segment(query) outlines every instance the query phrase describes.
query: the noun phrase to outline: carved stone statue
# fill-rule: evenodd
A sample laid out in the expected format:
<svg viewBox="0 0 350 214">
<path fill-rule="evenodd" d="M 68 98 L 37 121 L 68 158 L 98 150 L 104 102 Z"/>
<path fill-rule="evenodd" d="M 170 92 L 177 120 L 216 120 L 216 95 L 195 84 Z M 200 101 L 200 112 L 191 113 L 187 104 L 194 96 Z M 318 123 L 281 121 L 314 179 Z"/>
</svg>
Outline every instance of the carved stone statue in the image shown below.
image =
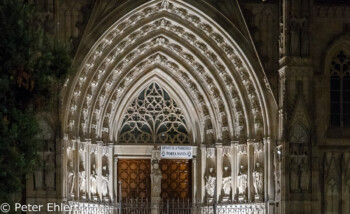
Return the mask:
<svg viewBox="0 0 350 214">
<path fill-rule="evenodd" d="M 238 174 L 238 186 L 239 200 L 241 201 L 246 199 L 247 187 L 247 172 L 243 165 L 241 165 L 240 168 L 240 170 Z"/>
<path fill-rule="evenodd" d="M 294 158 L 293 157 L 291 164 L 290 169 L 290 188 L 292 192 L 298 192 L 300 191 L 299 184 L 299 164 L 298 164 L 296 159 Z"/>
<path fill-rule="evenodd" d="M 253 172 L 253 183 L 255 191 L 256 196 L 254 197 L 257 199 L 261 199 L 261 197 L 263 194 L 263 175 L 264 177 L 263 169 L 260 165 L 259 161 L 257 164 L 256 162 L 256 166 Z"/>
<path fill-rule="evenodd" d="M 96 166 L 94 163 L 92 166 L 90 178 L 90 192 L 92 196 L 96 196 L 97 194 L 97 179 Z"/>
<path fill-rule="evenodd" d="M 214 168 L 209 168 L 209 172 L 207 176 L 205 177 L 206 183 L 206 185 L 205 186 L 208 200 L 213 199 L 215 191 L 216 180 L 216 176 L 214 170 Z"/>
<path fill-rule="evenodd" d="M 161 172 L 159 168 L 159 165 L 157 160 L 154 160 L 152 164 L 151 179 L 152 191 L 151 193 L 152 197 L 160 197 L 161 189 L 161 179 L 162 177 Z"/>
<path fill-rule="evenodd" d="M 228 169 L 230 168 L 226 166 L 224 168 L 223 179 L 222 184 L 223 182 L 223 187 L 224 195 L 226 196 L 230 196 L 231 190 L 231 180 L 232 180 L 230 172 Z"/>
<path fill-rule="evenodd" d="M 107 197 L 108 195 L 109 189 L 108 185 L 109 187 L 109 171 L 108 166 L 103 166 L 102 169 L 102 180 L 101 189 L 101 193 L 103 197 Z"/>
<path fill-rule="evenodd" d="M 69 159 L 67 166 L 68 164 L 67 169 L 67 180 L 68 186 L 67 191 L 68 189 L 68 193 L 70 196 L 74 196 L 74 184 L 75 174 L 73 166 L 73 162 L 70 160 Z"/>
<path fill-rule="evenodd" d="M 300 185 L 301 189 L 303 192 L 307 192 L 309 190 L 310 176 L 310 168 L 307 159 L 304 159 L 300 166 Z"/>
<path fill-rule="evenodd" d="M 80 194 L 84 197 L 86 193 L 86 173 L 84 163 L 83 161 L 80 162 L 79 171 L 79 188 Z"/>
<path fill-rule="evenodd" d="M 161 8 L 166 9 L 168 9 L 169 5 L 169 1 L 167 0 L 162 0 L 161 7 Z"/>
</svg>

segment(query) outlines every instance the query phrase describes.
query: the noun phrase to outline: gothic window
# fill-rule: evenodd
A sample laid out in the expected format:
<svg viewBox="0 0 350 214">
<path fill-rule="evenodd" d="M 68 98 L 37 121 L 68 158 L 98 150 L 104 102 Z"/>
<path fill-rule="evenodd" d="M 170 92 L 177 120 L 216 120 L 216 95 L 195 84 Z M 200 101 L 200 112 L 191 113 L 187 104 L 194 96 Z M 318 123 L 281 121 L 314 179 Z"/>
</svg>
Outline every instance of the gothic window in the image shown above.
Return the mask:
<svg viewBox="0 0 350 214">
<path fill-rule="evenodd" d="M 124 116 L 119 137 L 119 143 L 142 143 L 155 144 L 153 143 L 170 144 L 178 143 L 182 144 L 189 143 L 188 132 L 184 116 L 181 110 L 174 100 L 169 95 L 169 94 L 156 83 L 151 83 L 147 88 L 143 90 L 127 109 Z"/>
<path fill-rule="evenodd" d="M 348 55 L 341 50 L 336 56 L 334 56 L 331 62 L 330 90 L 331 110 L 331 125 L 334 126 L 343 127 L 350 126 L 350 66 L 350 59 Z"/>
</svg>

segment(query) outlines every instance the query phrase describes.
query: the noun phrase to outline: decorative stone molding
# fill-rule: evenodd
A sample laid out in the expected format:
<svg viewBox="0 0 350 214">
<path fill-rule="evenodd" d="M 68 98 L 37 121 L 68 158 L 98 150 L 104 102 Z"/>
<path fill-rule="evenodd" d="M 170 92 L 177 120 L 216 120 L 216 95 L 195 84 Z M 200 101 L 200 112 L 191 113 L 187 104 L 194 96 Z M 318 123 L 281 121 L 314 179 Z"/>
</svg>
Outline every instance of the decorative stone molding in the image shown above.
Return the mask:
<svg viewBox="0 0 350 214">
<path fill-rule="evenodd" d="M 238 147 L 238 154 L 247 154 L 247 145 L 241 144 L 239 144 Z"/>
<path fill-rule="evenodd" d="M 219 74 L 213 83 L 207 83 L 209 93 L 207 95 L 224 100 L 229 100 L 223 97 L 229 96 L 233 85 L 238 93 L 230 94 L 233 98 L 231 103 L 224 103 L 225 110 L 216 113 L 225 112 L 228 116 L 237 119 L 236 135 L 242 133 L 248 110 L 246 103 L 242 98 L 244 93 L 249 94 L 250 107 L 253 111 L 255 132 L 264 128 L 260 95 L 256 87 L 255 78 L 246 61 L 241 57 L 241 53 L 221 30 L 206 17 L 202 17 L 190 10 L 183 2 L 170 2 L 162 4 L 158 3 L 146 4 L 141 12 L 137 10 L 116 23 L 111 29 L 98 43 L 86 59 L 86 66 L 82 68 L 75 85 L 80 87 L 73 87 L 75 96 L 74 103 L 71 98 L 71 112 L 74 116 L 68 123 L 72 127 L 76 124 L 81 124 L 84 133 L 89 132 L 89 129 L 96 129 L 96 134 L 100 135 L 107 128 L 103 124 L 105 120 L 101 120 L 100 124 L 94 124 L 100 118 L 104 118 L 105 114 L 109 115 L 109 123 L 113 124 L 110 112 L 104 111 L 111 101 L 109 92 L 117 87 L 118 95 L 122 93 L 129 83 L 135 80 L 135 74 L 145 69 L 140 67 L 133 73 L 125 74 L 125 80 L 114 86 L 112 85 L 124 71 L 140 54 L 145 54 L 150 47 L 155 44 L 162 48 L 168 47 L 180 57 L 198 71 L 198 75 L 204 78 L 212 73 L 202 69 L 209 67 L 198 64 L 198 59 L 192 54 L 177 44 L 171 45 L 173 40 L 163 37 L 159 37 L 148 45 L 143 45 L 144 49 L 140 49 L 135 52 L 128 52 L 129 48 L 139 39 L 148 35 L 157 30 L 163 30 L 174 33 L 186 41 L 195 48 L 197 53 L 203 53 L 201 57 L 206 58 Z M 198 30 L 205 33 L 206 37 L 210 38 L 210 42 L 201 38 L 203 37 L 173 20 L 173 17 L 178 17 Z M 152 17 L 158 13 L 160 9 L 165 10 L 168 15 L 140 27 L 135 23 L 145 19 L 152 20 Z M 227 60 L 219 57 L 218 52 L 211 49 L 212 44 L 217 47 L 233 61 L 232 65 L 226 64 Z M 197 92 L 199 87 L 187 80 L 189 90 Z M 87 101 L 79 101 L 86 92 L 80 91 L 84 88 L 88 92 Z M 245 90 L 235 80 L 238 76 L 242 79 Z M 91 114 L 86 112 L 96 112 L 97 107 L 102 110 L 95 113 L 97 118 L 92 118 Z M 154 62 L 164 64 L 161 58 L 157 57 Z M 229 109 L 239 112 L 244 111 L 244 113 L 232 114 Z M 93 78 L 91 74 L 95 69 L 99 70 Z M 83 112 L 81 103 L 86 103 L 85 107 Z M 72 122 L 83 118 L 84 122 Z M 239 99 L 241 103 L 242 107 L 237 106 Z M 198 95 L 198 103 L 203 103 Z M 115 75 L 109 75 L 111 69 Z M 90 88 L 85 87 L 90 81 Z M 110 54 L 105 56 L 107 49 Z M 125 52 L 124 59 L 120 59 Z M 235 117 L 240 115 L 244 118 Z M 114 66 L 118 62 L 123 62 Z M 129 33 L 131 28 L 133 32 Z"/>
<path fill-rule="evenodd" d="M 207 152 L 206 155 L 207 153 L 207 158 L 215 158 L 216 154 L 215 150 L 216 152 L 216 149 L 214 148 L 207 148 Z"/>
</svg>

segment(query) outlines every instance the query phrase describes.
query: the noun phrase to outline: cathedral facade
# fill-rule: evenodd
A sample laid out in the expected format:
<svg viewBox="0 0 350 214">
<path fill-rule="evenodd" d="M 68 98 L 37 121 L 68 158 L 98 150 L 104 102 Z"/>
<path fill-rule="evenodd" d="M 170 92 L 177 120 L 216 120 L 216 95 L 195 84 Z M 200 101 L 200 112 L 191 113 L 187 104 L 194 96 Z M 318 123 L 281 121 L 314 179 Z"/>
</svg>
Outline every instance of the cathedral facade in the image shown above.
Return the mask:
<svg viewBox="0 0 350 214">
<path fill-rule="evenodd" d="M 193 205 L 186 213 L 306 213 L 350 213 L 350 2 L 346 0 L 183 0 L 62 0 L 34 0 L 45 30 L 72 48 L 74 72 L 65 83 L 60 92 L 60 102 L 53 111 L 40 115 L 43 132 L 41 138 L 47 143 L 41 154 L 44 165 L 28 176 L 26 198 L 29 203 L 61 203 L 75 206 L 79 212 L 90 213 L 84 208 L 104 206 L 115 208 L 102 210 L 108 213 L 120 213 L 123 201 L 150 201 L 152 213 L 167 213 L 156 207 L 169 201 L 181 200 Z"/>
</svg>

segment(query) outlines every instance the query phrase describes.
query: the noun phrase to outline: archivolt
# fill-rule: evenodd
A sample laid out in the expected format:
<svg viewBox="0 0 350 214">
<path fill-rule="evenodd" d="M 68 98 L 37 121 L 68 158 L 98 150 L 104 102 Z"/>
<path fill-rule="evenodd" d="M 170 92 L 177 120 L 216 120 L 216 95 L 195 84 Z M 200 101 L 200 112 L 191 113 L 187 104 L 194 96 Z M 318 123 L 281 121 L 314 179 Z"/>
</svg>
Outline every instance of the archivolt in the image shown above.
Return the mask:
<svg viewBox="0 0 350 214">
<path fill-rule="evenodd" d="M 138 8 L 119 20 L 99 39 L 86 57 L 84 62 L 75 78 L 71 83 L 66 103 L 64 130 L 74 136 L 81 135 L 82 137 L 101 138 L 106 133 L 105 141 L 116 141 L 117 136 L 113 136 L 112 130 L 116 129 L 120 124 L 120 115 L 115 114 L 125 103 L 123 99 L 133 84 L 138 84 L 142 77 L 157 66 L 170 77 L 181 85 L 185 93 L 193 102 L 192 111 L 204 120 L 197 120 L 199 130 L 192 130 L 200 136 L 194 138 L 203 143 L 205 134 L 213 134 L 217 139 L 258 138 L 264 133 L 268 135 L 266 106 L 259 81 L 238 45 L 211 20 L 203 14 L 181 1 L 171 2 L 167 8 L 158 1 L 151 1 Z M 135 95 L 140 91 L 134 91 Z"/>
</svg>

